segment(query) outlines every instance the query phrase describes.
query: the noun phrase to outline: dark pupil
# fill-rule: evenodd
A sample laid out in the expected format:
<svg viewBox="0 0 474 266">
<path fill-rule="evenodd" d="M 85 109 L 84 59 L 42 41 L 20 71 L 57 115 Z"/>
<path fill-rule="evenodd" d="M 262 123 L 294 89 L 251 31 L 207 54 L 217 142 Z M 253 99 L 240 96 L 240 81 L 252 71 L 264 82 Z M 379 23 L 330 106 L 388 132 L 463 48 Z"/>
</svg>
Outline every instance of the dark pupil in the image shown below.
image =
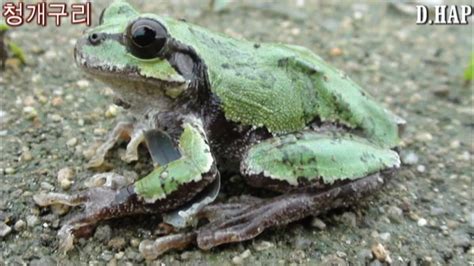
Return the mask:
<svg viewBox="0 0 474 266">
<path fill-rule="evenodd" d="M 133 35 L 133 39 L 135 43 L 139 46 L 143 46 L 141 47 L 147 46 L 153 43 L 156 37 L 156 31 L 152 29 L 147 26 L 143 26 L 135 30 Z"/>
</svg>

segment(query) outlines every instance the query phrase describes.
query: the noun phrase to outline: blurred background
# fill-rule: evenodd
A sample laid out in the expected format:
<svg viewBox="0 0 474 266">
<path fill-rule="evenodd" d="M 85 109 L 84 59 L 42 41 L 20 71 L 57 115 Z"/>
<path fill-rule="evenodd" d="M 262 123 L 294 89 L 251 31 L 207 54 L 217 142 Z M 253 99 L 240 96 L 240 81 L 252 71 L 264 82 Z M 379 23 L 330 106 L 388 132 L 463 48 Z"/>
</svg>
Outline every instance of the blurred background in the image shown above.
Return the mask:
<svg viewBox="0 0 474 266">
<path fill-rule="evenodd" d="M 307 47 L 346 73 L 388 108 L 408 121 L 400 148 L 404 166 L 383 191 L 353 207 L 265 232 L 254 240 L 202 252 L 195 248 L 180 252 L 171 252 L 157 260 L 166 264 L 212 264 L 289 265 L 325 263 L 329 265 L 361 264 L 380 265 L 389 258 L 394 264 L 427 265 L 445 264 L 464 265 L 473 262 L 472 235 L 474 231 L 474 212 L 472 207 L 473 89 L 467 69 L 472 62 L 473 44 L 472 16 L 469 25 L 416 25 L 415 6 L 401 1 L 328 1 L 306 0 L 284 1 L 130 1 L 139 11 L 171 16 L 240 38 L 245 38 L 260 42 L 284 42 Z M 4 47 L 10 47 L 5 64 L 5 68 L 0 74 L 0 265 L 22 264 L 43 265 L 65 264 L 130 265 L 145 262 L 136 247 L 142 239 L 154 239 L 159 232 L 154 219 L 131 223 L 127 220 L 101 225 L 91 239 L 80 240 L 75 250 L 65 257 L 58 254 L 56 234 L 65 211 L 40 209 L 32 202 L 32 196 L 41 191 L 75 191 L 84 187 L 83 180 L 95 173 L 84 167 L 93 149 L 120 118 L 127 114 L 112 104 L 112 89 L 82 73 L 75 65 L 73 55 L 75 41 L 85 29 L 85 25 L 71 25 L 67 19 L 58 28 L 50 21 L 46 28 L 30 23 L 9 30 L 1 35 Z M 145 160 L 126 166 L 120 159 L 121 147 L 112 158 L 115 172 L 144 176 L 152 166 Z M 92 24 L 96 25 L 101 11 L 110 1 L 93 1 L 92 6 Z M 228 185 L 240 187 L 242 180 L 237 177 L 228 181 Z M 423 4 L 455 4 L 450 1 L 422 1 Z M 385 251 L 382 255 L 372 252 L 380 244 Z M 472 4 L 472 1 L 455 1 L 457 5 Z M 70 181 L 68 186 L 61 182 L 65 177 Z"/>
</svg>

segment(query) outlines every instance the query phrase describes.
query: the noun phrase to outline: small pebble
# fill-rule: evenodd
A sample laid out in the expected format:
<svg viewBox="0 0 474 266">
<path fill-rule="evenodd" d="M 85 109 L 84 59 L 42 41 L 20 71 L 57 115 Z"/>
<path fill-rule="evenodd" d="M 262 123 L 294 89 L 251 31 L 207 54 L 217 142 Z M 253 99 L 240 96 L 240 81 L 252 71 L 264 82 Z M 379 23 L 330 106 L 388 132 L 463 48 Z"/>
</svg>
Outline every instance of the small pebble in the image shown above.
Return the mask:
<svg viewBox="0 0 474 266">
<path fill-rule="evenodd" d="M 422 226 L 422 227 L 427 225 L 427 220 L 423 218 L 419 218 L 417 222 L 418 226 Z"/>
<path fill-rule="evenodd" d="M 402 221 L 403 217 L 403 212 L 399 207 L 395 206 L 390 206 L 387 211 L 388 216 L 391 221 L 399 223 Z"/>
<path fill-rule="evenodd" d="M 274 244 L 268 241 L 262 241 L 254 243 L 254 247 L 256 251 L 261 251 L 269 249 L 274 247 Z"/>
<path fill-rule="evenodd" d="M 66 145 L 69 147 L 77 146 L 76 145 L 78 141 L 77 138 L 72 138 L 70 139 L 66 142 Z"/>
<path fill-rule="evenodd" d="M 112 231 L 111 227 L 108 225 L 102 225 L 97 228 L 95 233 L 93 237 L 101 242 L 107 242 L 111 239 Z"/>
<path fill-rule="evenodd" d="M 20 220 L 17 221 L 14 225 L 15 232 L 16 231 L 18 232 L 23 230 L 26 226 L 26 222 L 20 219 Z"/>
<path fill-rule="evenodd" d="M 58 114 L 52 114 L 48 117 L 54 122 L 60 122 L 64 119 Z"/>
<path fill-rule="evenodd" d="M 470 236 L 466 232 L 460 231 L 454 231 L 451 237 L 453 241 L 455 247 L 469 248 L 470 246 Z"/>
<path fill-rule="evenodd" d="M 408 152 L 402 159 L 405 164 L 412 165 L 417 164 L 419 160 L 419 158 L 417 154 L 413 152 Z"/>
<path fill-rule="evenodd" d="M 465 151 L 461 153 L 457 158 L 460 160 L 465 161 L 469 161 L 471 157 L 471 156 L 469 151 Z"/>
<path fill-rule="evenodd" d="M 306 258 L 306 253 L 302 250 L 295 250 L 291 252 L 290 251 L 289 257 L 289 261 L 294 262 L 292 263 L 302 264 L 303 262 Z"/>
<path fill-rule="evenodd" d="M 5 171 L 5 174 L 14 174 L 15 173 L 15 169 L 11 167 L 6 167 L 4 171 Z"/>
<path fill-rule="evenodd" d="M 68 190 L 71 186 L 73 182 L 74 174 L 75 176 L 74 170 L 68 167 L 66 167 L 61 169 L 60 169 L 57 174 L 57 179 L 60 185 L 63 190 Z"/>
<path fill-rule="evenodd" d="M 108 242 L 108 246 L 114 249 L 115 250 L 120 250 L 124 248 L 126 244 L 126 242 L 124 238 L 122 237 L 114 237 Z"/>
<path fill-rule="evenodd" d="M 96 128 L 93 130 L 93 134 L 97 136 L 101 136 L 106 134 L 107 133 L 107 129 L 101 128 Z"/>
<path fill-rule="evenodd" d="M 31 95 L 27 96 L 23 99 L 23 104 L 26 106 L 31 106 L 35 104 L 36 104 L 36 102 L 33 96 Z"/>
<path fill-rule="evenodd" d="M 123 251 L 119 251 L 121 252 L 116 253 L 114 257 L 115 259 L 120 260 L 124 257 L 125 253 Z"/>
<path fill-rule="evenodd" d="M 347 257 L 347 254 L 345 252 L 341 251 L 336 251 L 336 255 L 341 258 L 343 258 Z"/>
<path fill-rule="evenodd" d="M 108 261 L 107 262 L 113 259 L 114 258 L 114 254 L 111 252 L 107 250 L 105 250 L 105 252 L 104 250 L 100 256 L 100 259 L 104 261 Z"/>
<path fill-rule="evenodd" d="M 331 56 L 336 57 L 342 55 L 343 53 L 342 49 L 341 49 L 337 47 L 333 47 L 332 49 L 331 47 L 330 54 Z"/>
<path fill-rule="evenodd" d="M 238 265 L 244 264 L 243 263 L 243 261 L 251 255 L 251 253 L 249 249 L 246 249 L 244 252 L 239 255 L 232 258 L 232 263 Z"/>
<path fill-rule="evenodd" d="M 460 141 L 458 140 L 453 140 L 450 144 L 450 148 L 455 149 L 459 148 L 460 146 Z"/>
<path fill-rule="evenodd" d="M 40 185 L 41 188 L 45 190 L 54 190 L 54 186 L 50 184 L 47 182 L 41 182 Z"/>
<path fill-rule="evenodd" d="M 436 89 L 432 92 L 437 96 L 443 98 L 444 98 L 448 96 L 449 96 L 450 90 L 448 87 L 444 87 Z"/>
<path fill-rule="evenodd" d="M 26 222 L 28 226 L 28 227 L 32 227 L 36 226 L 39 222 L 39 218 L 37 216 L 33 215 L 28 215 L 26 218 Z"/>
<path fill-rule="evenodd" d="M 95 154 L 97 149 L 99 146 L 99 144 L 93 144 L 95 145 L 91 145 L 84 150 L 83 150 L 82 154 L 86 160 L 90 160 Z"/>
<path fill-rule="evenodd" d="M 294 35 L 299 35 L 301 32 L 302 31 L 298 28 L 292 28 L 291 30 L 291 34 Z"/>
<path fill-rule="evenodd" d="M 36 266 L 53 265 L 58 265 L 62 263 L 57 263 L 53 258 L 46 255 L 42 255 L 40 259 L 35 259 L 30 261 L 29 266 Z"/>
<path fill-rule="evenodd" d="M 312 226 L 320 230 L 322 230 L 326 229 L 327 226 L 326 225 L 322 220 L 316 217 L 313 217 L 312 221 L 311 222 L 311 226 Z"/>
<path fill-rule="evenodd" d="M 375 258 L 381 262 L 386 262 L 390 264 L 392 262 L 392 258 L 391 260 L 389 253 L 382 244 L 378 243 L 374 245 L 373 245 L 371 249 L 373 254 Z"/>
<path fill-rule="evenodd" d="M 34 107 L 30 106 L 27 106 L 23 108 L 23 114 L 24 114 L 26 119 L 30 119 L 31 120 L 37 117 L 38 115 L 38 113 Z"/>
<path fill-rule="evenodd" d="M 415 138 L 419 141 L 424 142 L 428 142 L 432 140 L 433 138 L 431 134 L 432 133 L 426 132 L 422 132 L 418 134 L 417 134 Z"/>
<path fill-rule="evenodd" d="M 438 216 L 443 215 L 447 213 L 445 209 L 440 207 L 431 206 L 430 209 L 430 214 L 433 216 Z"/>
<path fill-rule="evenodd" d="M 2 110 L 0 110 L 0 125 L 5 124 L 10 120 L 9 117 L 8 113 Z"/>
<path fill-rule="evenodd" d="M 21 156 L 21 160 L 26 162 L 27 161 L 31 161 L 33 159 L 32 154 L 29 150 L 24 150 L 26 151 L 23 151 Z"/>
<path fill-rule="evenodd" d="M 139 247 L 141 241 L 139 240 L 141 239 L 136 238 L 132 238 L 130 241 L 130 245 L 135 248 Z"/>
<path fill-rule="evenodd" d="M 7 225 L 3 222 L 0 222 L 0 238 L 2 238 L 8 235 L 12 231 L 11 227 Z"/>
<path fill-rule="evenodd" d="M 381 233 L 379 234 L 379 238 L 384 242 L 388 242 L 390 240 L 391 236 L 392 235 L 388 232 L 384 232 L 386 233 Z"/>
<path fill-rule="evenodd" d="M 422 99 L 424 98 L 418 93 L 413 93 L 411 97 L 410 95 L 409 102 L 412 103 L 417 103 Z"/>
<path fill-rule="evenodd" d="M 362 260 L 362 261 L 367 262 L 373 259 L 373 255 L 371 250 L 369 249 L 362 249 L 357 253 L 357 257 Z"/>
<path fill-rule="evenodd" d="M 426 168 L 424 165 L 418 165 L 416 169 L 417 169 L 417 171 L 421 173 L 425 172 Z"/>
<path fill-rule="evenodd" d="M 38 95 L 37 98 L 38 96 L 38 101 L 42 104 L 46 104 L 48 102 L 48 98 L 46 96 L 42 95 Z"/>
<path fill-rule="evenodd" d="M 181 254 L 180 256 L 181 260 L 185 260 L 185 261 L 190 259 L 192 256 L 192 252 L 186 251 L 182 253 Z"/>
<path fill-rule="evenodd" d="M 294 239 L 294 243 L 293 245 L 295 249 L 302 250 L 306 249 L 314 242 L 313 240 L 308 238 L 304 236 L 300 236 L 295 238 Z"/>
<path fill-rule="evenodd" d="M 371 266 L 384 266 L 384 264 L 382 264 L 379 260 L 375 260 L 371 262 L 369 262 L 371 263 L 367 265 Z"/>
<path fill-rule="evenodd" d="M 357 225 L 357 221 L 355 213 L 351 212 L 346 212 L 342 214 L 341 218 L 342 222 L 348 226 L 355 228 Z"/>
<path fill-rule="evenodd" d="M 52 106 L 56 106 L 55 107 L 62 105 L 64 101 L 63 100 L 60 96 L 55 96 L 57 97 L 54 97 L 51 101 Z"/>
<path fill-rule="evenodd" d="M 321 265 L 331 265 L 344 266 L 348 265 L 346 261 L 336 255 L 331 255 L 327 256 L 323 256 Z M 298 263 L 294 265 L 304 264 L 302 263 Z"/>
<path fill-rule="evenodd" d="M 78 80 L 77 82 L 77 86 L 80 88 L 84 88 L 89 86 L 89 81 L 85 80 Z"/>
<path fill-rule="evenodd" d="M 105 117 L 110 118 L 115 117 L 117 115 L 118 111 L 118 109 L 116 105 L 110 105 L 105 113 Z"/>
<path fill-rule="evenodd" d="M 449 227 L 447 228 L 453 229 L 457 228 L 459 225 L 459 223 L 453 220 L 448 220 L 447 219 L 446 224 Z"/>
</svg>

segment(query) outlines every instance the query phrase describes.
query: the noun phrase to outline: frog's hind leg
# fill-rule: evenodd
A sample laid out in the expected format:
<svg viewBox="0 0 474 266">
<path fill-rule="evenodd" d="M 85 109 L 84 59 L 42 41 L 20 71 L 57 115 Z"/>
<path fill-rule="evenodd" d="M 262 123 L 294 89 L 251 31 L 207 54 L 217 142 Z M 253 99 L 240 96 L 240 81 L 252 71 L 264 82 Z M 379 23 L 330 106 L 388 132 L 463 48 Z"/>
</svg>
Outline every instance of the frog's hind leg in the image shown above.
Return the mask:
<svg viewBox="0 0 474 266">
<path fill-rule="evenodd" d="M 104 162 L 107 154 L 119 141 L 124 140 L 129 140 L 124 156 L 121 159 L 127 162 L 130 162 L 138 160 L 138 148 L 140 144 L 144 142 L 144 133 L 147 129 L 145 127 L 139 124 L 135 124 L 132 122 L 119 122 L 111 132 L 110 132 L 105 141 L 96 151 L 95 155 L 91 159 L 88 164 L 88 168 L 93 168 L 101 166 Z"/>
<path fill-rule="evenodd" d="M 328 210 L 345 206 L 372 193 L 380 188 L 394 168 L 398 167 L 400 163 L 397 153 L 389 149 L 381 148 L 364 139 L 348 134 L 326 134 L 311 132 L 305 132 L 266 140 L 250 148 L 241 164 L 241 171 L 250 185 L 264 187 L 287 193 L 272 199 L 267 199 L 252 203 L 248 201 L 243 202 L 239 205 L 235 203 L 228 204 L 214 205 L 204 208 L 201 214 L 211 222 L 197 230 L 197 243 L 200 248 L 207 249 L 226 243 L 244 241 L 255 237 L 267 228 L 285 224 L 301 219 L 308 216 L 317 215 Z"/>
<path fill-rule="evenodd" d="M 315 216 L 335 208 L 345 207 L 381 188 L 385 182 L 384 177 L 378 174 L 374 174 L 339 186 L 335 186 L 327 190 L 315 193 L 309 192 L 304 192 L 285 194 L 272 199 L 264 200 L 256 204 L 243 204 L 236 208 L 228 208 L 227 204 L 205 207 L 201 215 L 210 217 L 210 223 L 197 230 L 196 242 L 201 249 L 209 249 L 216 246 L 227 243 L 244 241 L 254 238 L 268 228 L 287 224 L 301 219 L 308 216 Z M 233 207 L 238 206 L 233 203 Z"/>
</svg>

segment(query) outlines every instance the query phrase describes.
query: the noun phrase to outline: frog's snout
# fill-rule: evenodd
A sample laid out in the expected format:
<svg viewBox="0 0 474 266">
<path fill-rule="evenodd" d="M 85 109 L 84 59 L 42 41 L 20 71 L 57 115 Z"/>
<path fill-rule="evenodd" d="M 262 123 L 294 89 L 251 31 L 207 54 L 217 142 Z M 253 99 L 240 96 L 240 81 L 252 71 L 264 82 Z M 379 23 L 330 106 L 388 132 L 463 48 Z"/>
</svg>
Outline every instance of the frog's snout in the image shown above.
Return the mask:
<svg viewBox="0 0 474 266">
<path fill-rule="evenodd" d="M 106 33 L 94 32 L 87 35 L 86 35 L 78 40 L 77 40 L 76 44 L 74 48 L 74 58 L 76 62 L 79 66 L 86 67 L 87 64 L 92 62 L 90 58 L 84 53 L 84 49 L 87 47 L 98 46 L 102 43 L 103 43 L 106 38 Z"/>
</svg>

